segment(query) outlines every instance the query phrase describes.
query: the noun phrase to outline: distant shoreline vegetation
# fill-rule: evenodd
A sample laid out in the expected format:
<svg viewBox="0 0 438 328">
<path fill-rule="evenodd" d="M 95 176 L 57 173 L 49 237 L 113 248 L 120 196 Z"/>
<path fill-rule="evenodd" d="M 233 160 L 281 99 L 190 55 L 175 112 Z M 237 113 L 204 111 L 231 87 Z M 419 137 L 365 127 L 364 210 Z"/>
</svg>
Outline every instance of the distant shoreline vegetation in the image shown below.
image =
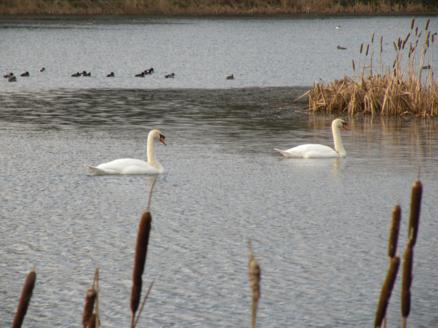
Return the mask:
<svg viewBox="0 0 438 328">
<path fill-rule="evenodd" d="M 0 15 L 182 15 L 206 16 L 235 15 L 308 15 L 388 15 L 421 14 L 434 15 L 438 14 L 438 2 L 434 0 L 385 0 L 381 1 L 375 0 L 2 0 L 0 4 Z"/>
</svg>

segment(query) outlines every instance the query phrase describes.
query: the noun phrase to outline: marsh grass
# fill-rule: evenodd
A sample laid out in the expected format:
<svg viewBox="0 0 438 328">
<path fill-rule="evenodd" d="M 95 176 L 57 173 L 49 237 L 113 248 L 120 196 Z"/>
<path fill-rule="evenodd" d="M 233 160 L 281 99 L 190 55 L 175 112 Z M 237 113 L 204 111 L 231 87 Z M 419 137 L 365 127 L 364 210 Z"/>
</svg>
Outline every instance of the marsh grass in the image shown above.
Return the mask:
<svg viewBox="0 0 438 328">
<path fill-rule="evenodd" d="M 105 0 L 5 0 L 0 2 L 0 14 L 31 14 L 82 15 L 149 15 L 153 14 L 170 15 L 270 15 L 329 14 L 359 14 L 386 13 L 391 14 L 395 13 L 422 12 L 427 13 L 433 10 L 438 10 L 438 5 L 430 3 L 426 5 L 421 1 L 410 1 L 402 5 L 394 5 L 391 0 L 366 3 L 357 1 L 351 2 L 332 0 L 254 0 L 248 1 L 226 0 Z"/>
<path fill-rule="evenodd" d="M 352 61 L 352 75 L 327 83 L 315 83 L 307 93 L 309 110 L 313 112 L 338 113 L 345 113 L 351 116 L 359 113 L 373 115 L 401 116 L 410 115 L 425 117 L 438 116 L 438 82 L 434 79 L 432 66 L 433 48 L 437 34 L 429 31 L 429 19 L 421 32 L 415 24 L 414 18 L 411 23 L 411 30 L 403 37 L 399 37 L 392 45 L 396 56 L 391 66 L 384 66 L 382 58 L 383 50 L 383 36 L 377 44 L 374 32 L 369 43 L 362 43 L 359 49 L 359 59 Z M 378 56 L 377 67 L 375 56 Z"/>
</svg>

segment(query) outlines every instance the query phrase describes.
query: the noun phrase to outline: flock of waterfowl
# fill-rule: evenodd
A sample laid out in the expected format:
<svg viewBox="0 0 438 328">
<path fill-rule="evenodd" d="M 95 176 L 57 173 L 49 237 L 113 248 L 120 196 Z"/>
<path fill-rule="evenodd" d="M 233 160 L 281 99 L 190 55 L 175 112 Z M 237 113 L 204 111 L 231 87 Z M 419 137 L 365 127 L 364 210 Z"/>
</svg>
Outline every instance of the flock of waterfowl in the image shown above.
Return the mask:
<svg viewBox="0 0 438 328">
<path fill-rule="evenodd" d="M 100 164 L 96 166 L 88 166 L 89 175 L 156 175 L 164 172 L 164 168 L 155 157 L 155 141 L 159 141 L 162 144 L 166 145 L 165 137 L 160 130 L 154 129 L 149 132 L 147 140 L 147 161 L 130 158 L 122 158 Z M 334 149 L 328 146 L 319 144 L 304 144 L 286 150 L 274 149 L 279 152 L 285 157 L 292 158 L 341 158 L 346 156 L 346 152 L 342 142 L 340 131 L 341 128 L 347 128 L 347 123 L 342 119 L 338 118 L 333 120 L 331 126 L 334 143 Z"/>
<path fill-rule="evenodd" d="M 153 67 L 143 70 L 143 71 L 134 75 L 134 77 L 143 78 L 149 75 L 153 75 L 155 71 Z M 90 77 L 92 76 L 90 71 L 83 70 L 82 72 L 78 71 L 72 74 L 71 73 L 71 77 Z M 2 76 L 10 82 L 17 82 L 17 77 L 12 71 Z M 170 78 L 172 79 L 176 77 L 175 73 L 173 72 L 164 75 L 164 78 L 168 79 Z M 18 76 L 22 77 L 30 77 L 29 71 L 25 71 Z M 108 78 L 113 78 L 117 75 L 112 71 L 105 76 Z M 234 80 L 234 73 L 225 77 L 226 80 Z M 43 67 L 40 70 L 40 72 L 45 72 L 47 68 Z"/>
</svg>

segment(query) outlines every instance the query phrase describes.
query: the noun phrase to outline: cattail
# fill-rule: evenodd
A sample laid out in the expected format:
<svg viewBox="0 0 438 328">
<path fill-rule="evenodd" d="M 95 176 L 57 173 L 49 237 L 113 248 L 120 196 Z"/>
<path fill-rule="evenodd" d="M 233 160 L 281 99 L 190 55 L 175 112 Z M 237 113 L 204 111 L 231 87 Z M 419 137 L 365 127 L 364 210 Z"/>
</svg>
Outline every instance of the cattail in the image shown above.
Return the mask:
<svg viewBox="0 0 438 328">
<path fill-rule="evenodd" d="M 402 44 L 403 42 L 401 38 L 399 38 L 397 42 L 398 49 L 401 49 L 402 48 Z"/>
<path fill-rule="evenodd" d="M 421 204 L 422 192 L 422 185 L 421 181 L 417 180 L 413 185 L 412 189 L 411 198 L 411 202 L 410 213 L 408 233 L 409 242 L 413 248 L 414 244 L 415 245 L 417 237 L 419 225 L 420 215 Z"/>
<path fill-rule="evenodd" d="M 391 258 L 389 266 L 385 280 L 381 290 L 379 301 L 375 317 L 374 327 L 380 327 L 386 315 L 386 311 L 393 288 L 396 278 L 399 266 L 400 258 L 398 257 Z"/>
<path fill-rule="evenodd" d="M 97 320 L 97 316 L 96 313 L 93 313 L 89 322 L 87 328 L 95 328 L 97 327 L 96 323 L 98 319 Z"/>
<path fill-rule="evenodd" d="M 403 319 L 404 325 L 410 313 L 410 289 L 412 282 L 413 255 L 413 247 L 408 244 L 405 251 L 403 261 L 402 283 L 401 290 L 401 311 Z"/>
<path fill-rule="evenodd" d="M 361 43 L 360 50 L 360 54 L 362 54 L 363 50 L 363 43 Z"/>
<path fill-rule="evenodd" d="M 132 289 L 131 294 L 131 327 L 133 327 L 135 318 L 135 314 L 138 308 L 140 302 L 142 285 L 142 275 L 144 271 L 148 246 L 152 218 L 151 213 L 148 211 L 142 215 L 139 225 L 136 246 L 135 259 L 132 279 L 133 281 Z"/>
<path fill-rule="evenodd" d="M 410 36 L 410 33 L 408 33 L 406 37 L 403 41 L 402 48 L 404 49 L 407 42 Z"/>
<path fill-rule="evenodd" d="M 427 20 L 425 28 L 426 32 L 428 30 L 430 22 L 430 18 L 428 19 Z"/>
<path fill-rule="evenodd" d="M 415 29 L 415 36 L 418 36 L 418 25 Z"/>
<path fill-rule="evenodd" d="M 380 39 L 380 53 L 384 52 L 383 51 L 383 36 L 381 36 Z"/>
<path fill-rule="evenodd" d="M 414 17 L 411 21 L 411 31 L 414 27 L 415 21 L 415 19 Z"/>
<path fill-rule="evenodd" d="M 368 56 L 369 50 L 369 44 L 367 44 L 366 52 L 366 56 Z"/>
<path fill-rule="evenodd" d="M 353 59 L 352 61 L 352 66 L 354 72 L 355 70 L 355 63 Z"/>
<path fill-rule="evenodd" d="M 87 328 L 92 317 L 94 308 L 95 301 L 97 296 L 97 291 L 93 288 L 89 288 L 86 295 L 85 300 L 83 313 L 82 320 L 82 324 L 84 328 Z"/>
<path fill-rule="evenodd" d="M 28 273 L 24 282 L 21 294 L 16 312 L 12 326 L 12 328 L 20 328 L 24 320 L 32 295 L 36 280 L 36 273 L 34 269 Z"/>
<path fill-rule="evenodd" d="M 261 271 L 260 267 L 256 261 L 253 254 L 251 243 L 249 243 L 249 251 L 248 270 L 248 274 L 249 282 L 252 294 L 252 309 L 251 324 L 251 328 L 256 328 L 256 319 L 258 303 L 260 298 L 261 293 L 260 289 Z"/>
<path fill-rule="evenodd" d="M 374 41 L 375 33 L 372 33 L 371 42 L 373 45 Z"/>
<path fill-rule="evenodd" d="M 397 45 L 394 41 L 393 43 L 394 49 L 395 51 L 399 50 L 397 49 Z"/>
<path fill-rule="evenodd" d="M 401 209 L 399 205 L 398 205 L 393 209 L 392 216 L 392 220 L 390 233 L 388 249 L 388 256 L 391 258 L 395 256 L 396 254 L 398 239 L 399 231 L 401 216 Z"/>
</svg>

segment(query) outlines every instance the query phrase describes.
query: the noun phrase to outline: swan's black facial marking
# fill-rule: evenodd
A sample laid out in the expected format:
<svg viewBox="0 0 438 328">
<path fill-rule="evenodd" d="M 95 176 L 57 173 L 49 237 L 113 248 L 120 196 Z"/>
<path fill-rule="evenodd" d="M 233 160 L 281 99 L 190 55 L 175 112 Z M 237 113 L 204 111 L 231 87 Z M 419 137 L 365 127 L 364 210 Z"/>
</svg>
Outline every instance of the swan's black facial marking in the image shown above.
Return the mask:
<svg viewBox="0 0 438 328">
<path fill-rule="evenodd" d="M 161 135 L 160 133 L 159 138 L 160 143 L 163 143 L 161 144 L 166 145 L 165 137 L 162 133 Z"/>
</svg>

